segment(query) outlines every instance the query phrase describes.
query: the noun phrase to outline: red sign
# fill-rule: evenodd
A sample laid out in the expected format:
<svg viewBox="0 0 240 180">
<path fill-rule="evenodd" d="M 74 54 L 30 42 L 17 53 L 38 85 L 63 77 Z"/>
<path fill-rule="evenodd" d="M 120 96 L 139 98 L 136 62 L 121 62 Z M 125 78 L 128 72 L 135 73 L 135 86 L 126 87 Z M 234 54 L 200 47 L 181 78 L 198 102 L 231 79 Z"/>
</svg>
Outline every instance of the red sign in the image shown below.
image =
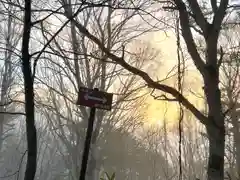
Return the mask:
<svg viewBox="0 0 240 180">
<path fill-rule="evenodd" d="M 99 91 L 96 89 L 91 89 L 83 87 L 82 86 L 79 90 L 78 96 L 77 105 L 81 105 L 93 108 L 94 107 L 100 109 L 111 110 L 112 106 L 112 102 L 113 94 L 104 92 L 103 91 Z"/>
</svg>

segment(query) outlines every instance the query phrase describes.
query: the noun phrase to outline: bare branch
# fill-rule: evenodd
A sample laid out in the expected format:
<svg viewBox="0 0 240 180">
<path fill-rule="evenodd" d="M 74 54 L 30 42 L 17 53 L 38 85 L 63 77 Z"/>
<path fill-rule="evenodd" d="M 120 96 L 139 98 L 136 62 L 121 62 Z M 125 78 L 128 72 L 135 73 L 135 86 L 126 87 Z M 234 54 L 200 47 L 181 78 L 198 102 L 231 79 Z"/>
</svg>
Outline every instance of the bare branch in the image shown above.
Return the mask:
<svg viewBox="0 0 240 180">
<path fill-rule="evenodd" d="M 207 36 L 207 29 L 209 25 L 202 12 L 198 2 L 196 1 L 198 0 L 188 0 L 188 2 L 194 15 L 193 17 L 196 22 L 201 29 L 205 37 Z M 182 9 L 178 10 L 181 11 L 181 10 Z"/>
<path fill-rule="evenodd" d="M 63 7 L 59 7 L 57 10 L 53 11 L 45 17 L 41 19 L 31 23 L 32 27 L 33 26 L 37 24 L 42 22 L 47 19 L 54 14 L 58 13 L 58 11 Z"/>
<path fill-rule="evenodd" d="M 179 101 L 175 98 L 169 98 L 165 95 L 156 96 L 152 94 L 151 96 L 156 100 L 167 101 L 172 102 L 176 102 Z"/>
<path fill-rule="evenodd" d="M 40 57 L 45 50 L 49 45 L 55 38 L 63 29 L 71 20 L 72 19 L 80 13 L 82 9 L 80 7 L 79 10 L 71 17 L 69 17 L 69 18 L 57 31 L 45 45 L 40 52 L 36 58 L 35 58 L 33 66 L 33 72 L 32 77 L 34 78 L 35 76 L 37 63 Z"/>
<path fill-rule="evenodd" d="M 79 31 L 85 35 L 91 40 L 96 43 L 103 52 L 110 58 L 117 63 L 123 67 L 127 70 L 136 75 L 141 77 L 147 84 L 149 88 L 152 88 L 160 90 L 170 94 L 176 98 L 180 102 L 188 109 L 204 124 L 206 123 L 206 117 L 192 104 L 180 93 L 174 88 L 163 84 L 160 84 L 152 79 L 150 77 L 147 73 L 137 68 L 132 66 L 129 64 L 123 59 L 117 56 L 112 53 L 104 46 L 100 40 L 93 35 L 81 24 L 75 20 L 72 20 L 76 23 L 75 24 Z"/>
<path fill-rule="evenodd" d="M 174 0 L 179 11 L 180 21 L 180 22 L 182 29 L 182 34 L 187 46 L 188 51 L 191 56 L 193 60 L 195 65 L 202 75 L 205 71 L 205 67 L 204 69 L 205 64 L 200 55 L 198 51 L 197 50 L 196 45 L 194 41 L 193 37 L 189 24 L 189 17 L 185 4 L 181 1 L 183 0 Z"/>
<path fill-rule="evenodd" d="M 215 0 L 211 0 L 211 6 L 214 13 L 215 14 L 216 13 L 218 8 L 217 5 L 217 1 Z"/>
<path fill-rule="evenodd" d="M 15 103 L 26 104 L 22 101 L 15 100 L 11 100 L 5 103 L 1 103 L 0 106 L 0 107 L 3 106 L 7 106 L 13 103 Z"/>
<path fill-rule="evenodd" d="M 218 66 L 219 68 L 222 64 L 224 55 L 223 49 L 224 48 L 220 47 L 220 56 L 218 62 Z"/>
<path fill-rule="evenodd" d="M 15 115 L 24 115 L 25 117 L 26 113 L 20 112 L 4 112 L 6 111 L 2 112 L 0 110 L 0 114 L 4 114 Z"/>
<path fill-rule="evenodd" d="M 229 2 L 229 0 L 221 0 L 219 7 L 214 16 L 213 23 L 212 23 L 214 27 L 214 28 L 216 31 L 220 31 L 220 30 L 222 23 L 223 20 L 225 16 L 227 7 Z"/>
</svg>

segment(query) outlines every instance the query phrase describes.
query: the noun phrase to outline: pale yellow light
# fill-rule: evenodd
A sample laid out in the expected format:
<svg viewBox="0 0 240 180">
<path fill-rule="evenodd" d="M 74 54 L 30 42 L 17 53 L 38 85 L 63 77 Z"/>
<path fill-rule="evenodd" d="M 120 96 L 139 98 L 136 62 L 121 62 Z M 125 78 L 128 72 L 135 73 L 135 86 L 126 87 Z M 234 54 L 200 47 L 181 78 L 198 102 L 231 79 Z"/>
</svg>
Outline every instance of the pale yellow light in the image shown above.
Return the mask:
<svg viewBox="0 0 240 180">
<path fill-rule="evenodd" d="M 146 117 L 147 121 L 146 120 L 146 125 L 151 125 L 155 124 L 159 126 L 163 126 L 164 121 L 170 126 L 176 125 L 179 119 L 179 106 L 178 102 L 171 102 L 156 100 L 155 101 L 153 97 L 149 97 L 147 101 L 147 106 L 145 110 Z M 154 34 L 151 43 L 154 47 L 159 48 L 161 52 L 161 58 L 158 60 L 163 62 L 161 64 L 157 73 L 156 73 L 159 79 L 163 79 L 166 75 L 173 67 L 173 66 L 177 65 L 176 40 L 175 36 L 173 32 L 169 31 L 170 32 L 158 33 Z M 204 99 L 197 97 L 196 94 L 202 96 L 203 95 L 201 78 L 196 70 L 195 71 L 194 65 L 191 65 L 191 61 L 190 59 L 191 72 L 189 69 L 186 73 L 184 87 L 183 85 L 184 90 L 184 94 L 187 99 L 198 108 L 203 108 Z M 173 86 L 177 81 L 177 76 L 176 76 L 164 82 L 166 84 Z M 162 92 L 157 91 L 157 94 L 161 94 Z M 195 94 L 193 94 L 189 91 L 193 91 Z"/>
<path fill-rule="evenodd" d="M 164 124 L 164 119 L 168 126 L 175 124 L 178 118 L 178 104 L 176 103 L 171 103 L 164 101 L 154 100 L 153 98 L 149 97 L 148 103 L 148 107 L 146 109 L 146 118 L 150 121 L 145 125 L 151 125 L 155 124 L 159 126 L 163 126 Z"/>
</svg>

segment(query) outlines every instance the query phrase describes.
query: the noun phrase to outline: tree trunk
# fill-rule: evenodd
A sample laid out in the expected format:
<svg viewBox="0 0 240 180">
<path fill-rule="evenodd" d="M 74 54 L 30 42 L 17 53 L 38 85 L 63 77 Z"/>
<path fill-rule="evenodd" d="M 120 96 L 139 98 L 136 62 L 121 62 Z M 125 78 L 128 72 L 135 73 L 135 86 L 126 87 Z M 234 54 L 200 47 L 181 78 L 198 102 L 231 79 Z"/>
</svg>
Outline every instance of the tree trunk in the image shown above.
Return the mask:
<svg viewBox="0 0 240 180">
<path fill-rule="evenodd" d="M 234 144 L 234 148 L 236 155 L 235 153 L 236 161 L 236 175 L 237 175 L 235 179 L 240 179 L 240 132 L 239 127 L 238 116 L 235 108 L 233 108 L 233 109 L 230 113 L 230 115 L 233 127 L 233 132 Z"/>
<path fill-rule="evenodd" d="M 225 145 L 224 147 L 225 139 L 225 135 L 223 132 L 224 130 L 214 126 L 215 125 L 209 126 L 211 125 L 207 126 L 207 131 L 209 139 L 209 150 L 208 167 L 207 171 L 208 175 L 208 180 L 223 180 L 224 178 L 224 151 Z"/>
<path fill-rule="evenodd" d="M 236 179 L 240 179 L 240 136 L 239 129 L 237 133 L 234 133 L 234 145 L 236 153 L 236 165 L 237 173 L 236 171 L 237 176 Z"/>
<path fill-rule="evenodd" d="M 8 72 L 6 70 L 7 63 L 5 61 L 5 71 L 3 75 L 1 89 L 1 95 L 0 104 L 1 104 L 0 108 L 0 112 L 4 112 L 6 111 L 5 106 L 2 105 L 6 103 L 7 87 L 8 89 L 7 84 L 8 84 L 7 79 Z M 3 132 L 4 130 L 5 114 L 0 114 L 0 152 L 1 152 L 4 139 L 3 135 L 4 136 Z M 8 59 L 4 60 L 7 61 L 7 60 Z"/>
<path fill-rule="evenodd" d="M 6 112 L 6 106 L 3 105 L 7 103 L 7 94 L 11 84 L 13 78 L 12 76 L 12 72 L 11 57 L 12 53 L 11 51 L 13 48 L 10 41 L 11 33 L 12 18 L 9 14 L 8 18 L 7 27 L 8 27 L 6 37 L 7 35 L 6 41 L 5 39 L 6 47 L 4 61 L 4 67 L 2 80 L 1 85 L 1 91 L 0 108 L 0 112 Z M 6 115 L 4 114 L 0 114 L 0 152 L 1 152 L 3 144 L 4 139 L 3 135 L 4 136 L 3 132 L 4 130 L 4 124 L 6 119 Z"/>
<path fill-rule="evenodd" d="M 5 117 L 4 119 L 5 115 L 4 114 L 0 114 L 0 121 L 1 119 L 0 126 L 0 152 L 1 154 L 3 143 L 3 127 L 4 121 Z M 2 109 L 1 107 L 0 110 Z"/>
<path fill-rule="evenodd" d="M 206 60 L 206 64 L 204 66 L 204 70 L 202 72 L 204 83 L 204 91 L 206 99 L 208 106 L 208 118 L 206 124 L 205 124 L 209 140 L 209 150 L 208 167 L 207 171 L 208 175 L 208 180 L 224 180 L 224 163 L 225 141 L 225 128 L 224 117 L 221 98 L 221 92 L 219 88 L 219 64 L 217 54 L 217 50 L 218 38 L 220 30 L 212 25 L 208 30 L 208 35 L 206 38 L 206 52 L 205 56 Z"/>
<path fill-rule="evenodd" d="M 208 167 L 207 171 L 208 175 L 208 180 L 223 180 L 224 178 L 224 161 L 225 139 L 225 135 L 224 116 L 222 110 L 221 98 L 221 94 L 218 86 L 219 80 L 219 74 L 217 68 L 215 67 L 213 72 L 213 69 L 208 69 L 207 73 L 204 79 L 205 85 L 205 92 L 208 105 L 208 122 L 206 125 L 207 132 L 209 140 L 209 152 Z"/>
<path fill-rule="evenodd" d="M 22 48 L 22 69 L 24 80 L 25 101 L 26 121 L 27 143 L 27 148 L 28 152 L 26 169 L 25 174 L 25 180 L 34 180 L 35 175 L 36 171 L 37 153 L 37 144 L 36 129 L 35 125 L 34 108 L 34 97 L 33 80 L 31 68 L 30 56 L 29 51 L 29 42 L 30 38 L 31 22 L 31 0 L 25 0 L 25 6 L 24 27 L 23 37 Z"/>
</svg>

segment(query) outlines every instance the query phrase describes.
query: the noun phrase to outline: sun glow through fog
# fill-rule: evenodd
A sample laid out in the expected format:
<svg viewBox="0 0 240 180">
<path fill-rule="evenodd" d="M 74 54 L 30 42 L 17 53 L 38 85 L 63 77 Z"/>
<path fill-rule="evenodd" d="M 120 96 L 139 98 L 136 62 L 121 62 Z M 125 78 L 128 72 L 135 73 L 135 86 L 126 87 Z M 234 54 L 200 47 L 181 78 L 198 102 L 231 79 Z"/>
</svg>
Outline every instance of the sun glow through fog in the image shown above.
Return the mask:
<svg viewBox="0 0 240 180">
<path fill-rule="evenodd" d="M 171 102 L 156 100 L 152 97 L 150 95 L 146 102 L 147 104 L 144 110 L 145 117 L 147 120 L 145 124 L 148 126 L 154 125 L 163 126 L 165 121 L 168 127 L 175 126 L 179 119 L 179 106 L 178 102 Z M 166 77 L 166 76 L 173 67 L 177 65 L 176 44 L 174 33 L 170 32 L 166 34 L 164 33 L 156 33 L 153 39 L 156 40 L 151 42 L 154 48 L 155 47 L 161 50 L 161 56 L 159 60 L 163 62 L 156 73 L 155 73 L 158 77 L 158 79 L 162 79 Z M 203 94 L 201 86 L 201 79 L 199 75 L 192 64 L 191 60 L 185 63 L 191 64 L 185 74 L 186 75 L 184 79 L 185 83 L 184 84 L 184 94 L 187 99 L 199 109 L 203 109 L 203 98 L 199 97 Z M 164 82 L 166 84 L 176 87 L 177 77 L 176 76 Z M 162 92 L 156 91 L 157 95 L 161 95 Z"/>
<path fill-rule="evenodd" d="M 178 118 L 178 108 L 176 103 L 170 103 L 152 99 L 153 100 L 149 100 L 149 104 L 146 110 L 147 111 L 146 116 L 149 122 L 147 123 L 150 125 L 157 124 L 155 125 L 163 126 L 164 124 L 164 120 L 166 120 L 166 122 L 168 125 L 169 126 L 174 125 L 176 121 Z"/>
</svg>

